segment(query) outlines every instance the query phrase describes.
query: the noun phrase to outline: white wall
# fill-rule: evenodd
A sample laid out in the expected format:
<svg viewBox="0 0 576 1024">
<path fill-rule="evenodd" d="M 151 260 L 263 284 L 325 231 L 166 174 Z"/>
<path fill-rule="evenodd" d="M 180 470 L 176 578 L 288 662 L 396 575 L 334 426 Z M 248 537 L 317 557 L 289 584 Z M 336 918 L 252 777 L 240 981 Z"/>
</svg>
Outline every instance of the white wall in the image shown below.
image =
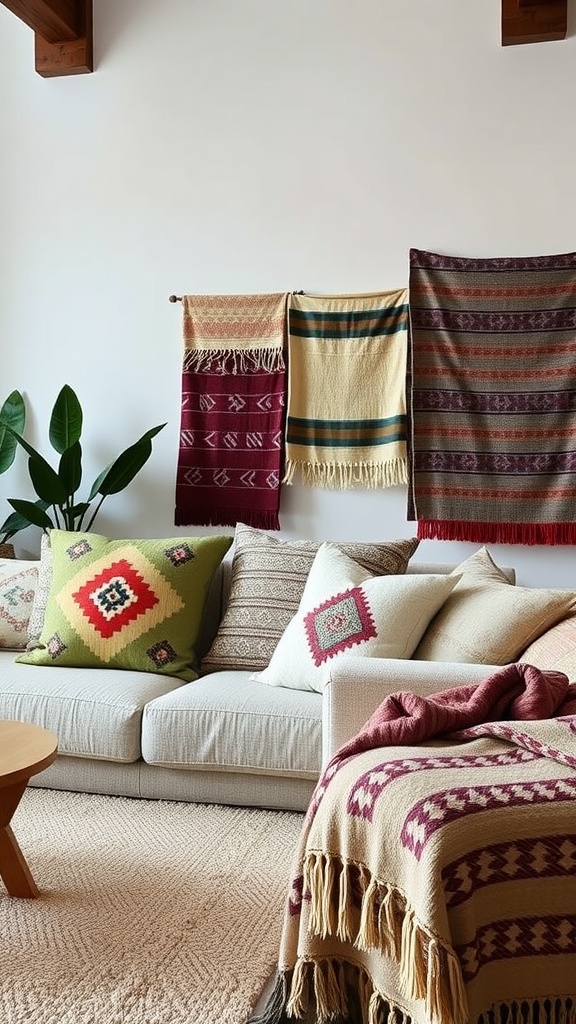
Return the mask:
<svg viewBox="0 0 576 1024">
<path fill-rule="evenodd" d="M 0 396 L 17 387 L 26 393 L 33 439 L 47 451 L 46 424 L 53 399 L 64 381 L 76 387 L 86 411 L 86 462 L 89 477 L 153 423 L 167 421 L 147 468 L 126 493 L 110 500 L 97 526 L 113 536 L 174 534 L 173 516 L 179 418 L 181 343 L 180 306 L 167 302 L 170 293 L 306 290 L 332 293 L 389 289 L 407 283 L 410 246 L 464 255 L 546 254 L 576 249 L 575 177 L 576 155 L 576 29 L 573 9 L 567 41 L 502 48 L 498 0 L 94 0 L 96 70 L 92 75 L 44 80 L 33 71 L 33 33 L 0 5 Z M 405 521 L 405 490 L 329 492 L 295 486 L 283 489 L 281 516 L 284 535 L 339 538 L 412 536 L 414 526 Z M 574 549 L 492 546 L 497 561 L 518 566 L 520 582 L 575 586 Z M 443 561 L 465 558 L 477 545 L 429 541 L 421 543 L 418 558 Z M 0 498 L 22 494 L 27 476 L 16 467 L 0 480 Z M 23 540 L 37 546 L 37 533 L 28 531 Z M 0 518 L 10 511 L 0 500 Z"/>
</svg>

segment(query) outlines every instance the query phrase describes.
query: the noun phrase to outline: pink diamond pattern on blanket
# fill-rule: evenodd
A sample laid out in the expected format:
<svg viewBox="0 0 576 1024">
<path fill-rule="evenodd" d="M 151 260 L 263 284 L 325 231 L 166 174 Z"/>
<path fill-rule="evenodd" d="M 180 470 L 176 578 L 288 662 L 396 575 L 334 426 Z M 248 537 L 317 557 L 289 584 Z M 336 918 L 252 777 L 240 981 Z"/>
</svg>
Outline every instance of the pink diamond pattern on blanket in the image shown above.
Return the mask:
<svg viewBox="0 0 576 1024">
<path fill-rule="evenodd" d="M 360 644 L 377 636 L 376 626 L 367 599 L 361 587 L 354 587 L 330 598 L 307 614 L 304 619 L 304 625 L 314 664 L 318 667 L 330 658 L 344 650 Z"/>
<path fill-rule="evenodd" d="M 488 755 L 466 756 L 466 755 L 406 758 L 401 760 L 384 762 L 359 776 L 352 788 L 348 797 L 347 810 L 350 815 L 372 821 L 375 803 L 389 784 L 407 774 L 415 772 L 452 768 L 460 769 L 498 767 L 514 764 L 522 764 L 536 759 L 538 755 L 518 749 L 504 753 Z"/>
<path fill-rule="evenodd" d="M 505 807 L 532 806 L 545 803 L 573 801 L 576 797 L 576 778 L 570 777 L 530 782 L 471 787 L 457 787 L 430 795 L 425 799 L 417 802 L 406 817 L 401 833 L 401 844 L 413 853 L 416 859 L 420 860 L 425 846 L 436 831 L 457 818 Z"/>
<path fill-rule="evenodd" d="M 494 844 L 472 850 L 446 866 L 442 871 L 442 882 L 448 908 L 456 907 L 473 896 L 476 891 L 491 885 L 520 879 L 547 878 L 576 875 L 576 834 L 541 836 L 537 839 L 531 838 L 518 839 L 514 841 Z"/>
<path fill-rule="evenodd" d="M 529 917 L 496 921 L 489 925 L 478 929 L 473 942 L 456 947 L 465 981 L 471 981 L 485 964 L 500 960 L 516 959 L 520 957 L 551 956 L 573 952 L 576 944 L 576 917 L 572 915 L 548 915 L 544 917 Z"/>
</svg>

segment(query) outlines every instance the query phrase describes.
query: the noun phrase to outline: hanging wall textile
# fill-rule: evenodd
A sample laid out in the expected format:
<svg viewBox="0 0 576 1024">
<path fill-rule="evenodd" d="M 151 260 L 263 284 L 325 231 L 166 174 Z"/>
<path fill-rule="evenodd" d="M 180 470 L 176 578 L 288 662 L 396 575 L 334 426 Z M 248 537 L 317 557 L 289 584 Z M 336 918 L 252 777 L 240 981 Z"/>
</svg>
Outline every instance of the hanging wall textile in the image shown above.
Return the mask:
<svg viewBox="0 0 576 1024">
<path fill-rule="evenodd" d="M 572 544 L 576 542 L 576 253 L 522 258 L 466 259 L 412 249 L 410 253 L 409 300 L 409 368 L 407 384 L 410 426 L 408 520 L 418 520 L 418 537 L 472 541 L 532 544 Z"/>
<path fill-rule="evenodd" d="M 257 528 L 279 530 L 279 506 L 282 469 L 286 382 L 285 358 L 287 293 L 257 295 L 187 295 L 182 297 L 184 348 L 182 377 L 181 428 L 176 484 L 175 525 L 234 525 L 240 521 Z"/>
<path fill-rule="evenodd" d="M 401 289 L 378 294 L 322 297 L 294 294 L 290 296 L 289 313 L 288 407 L 286 441 L 286 484 L 299 477 L 304 484 L 325 488 L 384 487 L 405 483 L 407 478 L 405 384 L 407 338 L 407 289 Z"/>
</svg>

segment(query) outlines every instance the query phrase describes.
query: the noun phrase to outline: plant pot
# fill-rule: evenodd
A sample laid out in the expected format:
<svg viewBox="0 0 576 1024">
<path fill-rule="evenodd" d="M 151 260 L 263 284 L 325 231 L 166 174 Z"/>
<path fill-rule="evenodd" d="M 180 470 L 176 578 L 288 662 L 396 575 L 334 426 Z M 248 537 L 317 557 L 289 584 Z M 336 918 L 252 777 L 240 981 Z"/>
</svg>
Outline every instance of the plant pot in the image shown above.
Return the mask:
<svg viewBox="0 0 576 1024">
<path fill-rule="evenodd" d="M 0 543 L 0 558 L 15 558 L 15 553 L 14 546 L 10 543 Z"/>
</svg>

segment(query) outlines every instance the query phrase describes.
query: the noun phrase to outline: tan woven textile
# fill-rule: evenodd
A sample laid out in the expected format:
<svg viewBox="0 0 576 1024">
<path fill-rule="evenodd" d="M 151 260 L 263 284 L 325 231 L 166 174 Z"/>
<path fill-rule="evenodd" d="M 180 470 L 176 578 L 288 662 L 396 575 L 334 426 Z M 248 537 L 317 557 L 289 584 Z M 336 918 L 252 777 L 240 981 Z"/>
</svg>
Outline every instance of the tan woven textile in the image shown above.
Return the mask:
<svg viewBox="0 0 576 1024">
<path fill-rule="evenodd" d="M 291 295 L 289 301 L 288 413 L 287 417 L 285 482 L 291 483 L 296 479 L 307 485 L 330 488 L 383 487 L 405 483 L 407 479 L 405 383 L 407 340 L 407 290 L 399 289 L 378 294 L 338 296 Z"/>
<path fill-rule="evenodd" d="M 312 1005 L 314 1022 L 348 1019 L 350 993 L 354 991 L 368 1024 L 389 1020 L 417 1024 L 467 1024 L 514 1019 L 521 1005 L 525 1022 L 573 1023 L 576 1012 L 576 715 L 543 720 L 494 722 L 462 731 L 457 739 L 431 739 L 421 746 L 374 748 L 341 760 L 335 759 L 318 786 L 306 819 L 287 903 L 279 961 L 286 1013 L 298 1018 Z"/>
</svg>

